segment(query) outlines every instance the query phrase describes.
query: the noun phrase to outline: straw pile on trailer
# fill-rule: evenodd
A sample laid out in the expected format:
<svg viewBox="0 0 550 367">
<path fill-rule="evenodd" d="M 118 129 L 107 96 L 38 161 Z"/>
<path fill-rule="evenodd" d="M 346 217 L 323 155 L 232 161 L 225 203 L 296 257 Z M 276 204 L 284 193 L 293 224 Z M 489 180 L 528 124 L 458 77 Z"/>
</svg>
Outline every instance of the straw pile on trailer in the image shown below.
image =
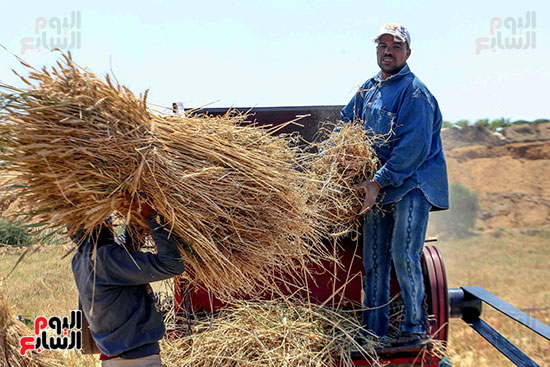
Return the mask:
<svg viewBox="0 0 550 367">
<path fill-rule="evenodd" d="M 1 286 L 0 289 L 0 367 L 61 367 L 66 365 L 60 353 L 51 351 L 39 353 L 40 354 L 28 352 L 23 356 L 20 355 L 20 346 L 19 341 L 22 336 L 33 336 L 33 331 L 21 322 L 15 319 L 11 312 L 9 305 L 2 292 Z"/>
<path fill-rule="evenodd" d="M 195 323 L 192 332 L 187 335 L 171 339 L 166 337 L 161 348 L 163 363 L 168 367 L 267 367 L 313 367 L 354 366 L 349 353 L 352 348 L 362 353 L 365 358 L 372 359 L 375 366 L 379 366 L 374 349 L 379 345 L 375 338 L 369 339 L 363 337 L 361 324 L 356 314 L 350 311 L 346 312 L 313 305 L 299 305 L 280 300 L 260 303 L 243 302 L 222 310 L 219 314 Z"/>
<path fill-rule="evenodd" d="M 133 202 L 143 200 L 164 217 L 181 245 L 182 256 L 188 267 L 187 275 L 192 284 L 200 284 L 219 296 L 249 293 L 256 289 L 273 285 L 273 278 L 281 269 L 303 271 L 302 264 L 319 259 L 322 220 L 315 204 L 310 198 L 315 183 L 308 172 L 296 169 L 302 161 L 288 136 L 272 135 L 267 129 L 243 125 L 243 116 L 168 116 L 153 112 L 146 106 L 146 96 L 136 97 L 131 91 L 106 77 L 104 81 L 74 63 L 69 55 L 54 68 L 32 69 L 28 78 L 20 77 L 29 86 L 24 90 L 0 84 L 4 106 L 0 118 L 1 174 L 9 173 L 15 176 L 10 180 L 11 190 L 4 192 L 4 199 L 21 198 L 28 209 L 26 216 L 34 223 L 40 222 L 50 229 L 64 230 L 66 225 L 70 235 L 81 227 L 90 232 L 113 213 L 122 218 L 134 233 L 140 233 L 144 226 L 140 213 L 131 209 Z"/>
<path fill-rule="evenodd" d="M 359 214 L 364 196 L 363 192 L 354 187 L 358 183 L 372 178 L 380 164 L 374 149 L 374 145 L 380 143 L 385 137 L 370 134 L 360 125 L 356 123 L 345 123 L 341 122 L 337 125 L 326 125 L 323 129 L 327 134 L 328 138 L 321 143 L 317 144 L 320 154 L 312 155 L 309 161 L 309 168 L 322 184 L 317 194 L 322 217 L 330 224 L 330 231 L 333 237 L 339 237 L 358 230 L 361 224 L 361 218 Z"/>
</svg>

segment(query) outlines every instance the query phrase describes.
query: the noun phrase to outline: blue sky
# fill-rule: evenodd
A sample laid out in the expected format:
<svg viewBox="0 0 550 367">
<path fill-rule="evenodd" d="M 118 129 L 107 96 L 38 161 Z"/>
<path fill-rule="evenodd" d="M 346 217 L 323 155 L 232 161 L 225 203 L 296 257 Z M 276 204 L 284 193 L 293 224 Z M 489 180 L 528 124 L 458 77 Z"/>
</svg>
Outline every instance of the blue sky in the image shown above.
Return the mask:
<svg viewBox="0 0 550 367">
<path fill-rule="evenodd" d="M 50 65 L 60 56 L 40 46 L 22 51 L 22 42 L 34 45 L 45 31 L 46 39 L 58 36 L 51 19 L 70 20 L 72 11 L 80 13 L 80 26 L 68 30 L 80 34 L 80 47 L 71 50 L 76 61 L 101 76 L 109 71 L 110 63 L 119 81 L 138 94 L 150 88 L 149 101 L 166 107 L 176 100 L 193 107 L 211 103 L 215 106 L 265 106 L 346 104 L 359 85 L 378 71 L 372 38 L 380 27 L 387 22 L 399 22 L 408 26 L 412 39 L 409 66 L 438 99 L 445 120 L 498 118 L 523 119 L 550 118 L 547 87 L 550 83 L 550 44 L 549 3 L 544 1 L 487 2 L 395 1 L 388 3 L 365 1 L 173 1 L 96 1 L 81 3 L 70 1 L 31 2 L 0 0 L 0 43 L 35 66 Z M 526 30 L 535 35 L 536 44 L 524 49 L 483 50 L 476 55 L 476 38 L 496 39 L 496 33 L 490 34 L 491 21 L 511 19 L 527 22 L 527 12 L 535 12 L 536 26 L 523 30 L 522 39 L 527 40 Z M 12 55 L 0 49 L 0 81 L 19 85 L 9 69 L 23 70 Z M 502 44 L 513 37 L 510 20 L 507 27 L 500 25 Z M 35 28 L 39 18 L 48 22 L 36 35 Z"/>
</svg>

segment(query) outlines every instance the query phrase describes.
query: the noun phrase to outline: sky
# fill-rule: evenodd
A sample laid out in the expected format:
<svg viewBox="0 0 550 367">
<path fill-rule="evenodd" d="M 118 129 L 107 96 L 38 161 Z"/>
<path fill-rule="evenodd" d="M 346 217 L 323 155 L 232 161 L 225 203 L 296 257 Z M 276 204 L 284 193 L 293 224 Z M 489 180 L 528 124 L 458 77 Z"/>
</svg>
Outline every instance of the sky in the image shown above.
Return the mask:
<svg viewBox="0 0 550 367">
<path fill-rule="evenodd" d="M 182 102 L 187 107 L 211 106 L 222 107 L 345 105 L 361 84 L 378 72 L 373 38 L 381 26 L 389 22 L 403 23 L 410 31 L 412 53 L 408 61 L 410 68 L 427 86 L 438 101 L 444 118 L 449 121 L 508 118 L 512 120 L 550 118 L 547 88 L 550 84 L 550 1 L 470 1 L 452 2 L 411 0 L 390 2 L 289 0 L 267 1 L 93 1 L 82 3 L 71 1 L 24 1 L 0 0 L 0 44 L 35 67 L 50 66 L 60 59 L 59 53 L 49 51 L 51 40 L 59 38 L 61 50 L 71 51 L 76 62 L 101 76 L 113 72 L 117 79 L 137 94 L 149 89 L 148 102 L 160 106 L 169 106 L 174 102 Z M 8 52 L 0 47 L 0 82 L 21 87 L 21 83 L 11 72 L 12 67 L 24 75 L 29 72 Z"/>
</svg>

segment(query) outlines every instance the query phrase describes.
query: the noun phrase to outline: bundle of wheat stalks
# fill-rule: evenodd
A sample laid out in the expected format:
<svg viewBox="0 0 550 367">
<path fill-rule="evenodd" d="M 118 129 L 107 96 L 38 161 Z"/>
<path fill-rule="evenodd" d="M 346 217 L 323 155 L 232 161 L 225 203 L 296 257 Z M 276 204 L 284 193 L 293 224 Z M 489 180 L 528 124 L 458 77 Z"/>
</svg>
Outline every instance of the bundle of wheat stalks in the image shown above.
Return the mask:
<svg viewBox="0 0 550 367">
<path fill-rule="evenodd" d="M 9 305 L 2 292 L 0 286 L 0 367 L 60 367 L 65 366 L 64 360 L 60 354 L 55 352 L 44 352 L 39 354 L 28 352 L 23 356 L 20 355 L 20 346 L 19 341 L 22 336 L 33 336 L 33 331 L 26 326 L 21 322 L 15 319 L 10 310 Z"/>
<path fill-rule="evenodd" d="M 175 339 L 165 338 L 162 350 L 162 357 L 166 367 L 217 367 L 250 366 L 295 367 L 299 366 L 334 367 L 339 361 L 341 366 L 353 366 L 350 356 L 350 348 L 361 352 L 365 358 L 372 359 L 377 364 L 374 349 L 378 344 L 375 339 L 368 339 L 362 336 L 362 327 L 355 313 L 312 305 L 302 305 L 286 301 L 276 300 L 260 303 L 242 302 L 222 310 L 218 315 L 196 322 L 190 334 Z"/>
<path fill-rule="evenodd" d="M 27 221 L 35 226 L 42 224 L 50 230 L 68 230 L 70 235 L 82 227 L 90 232 L 112 214 L 121 218 L 140 242 L 145 225 L 138 211 L 131 209 L 136 201 L 149 203 L 165 219 L 181 245 L 182 256 L 188 267 L 186 275 L 191 282 L 205 287 L 219 296 L 245 294 L 277 284 L 272 279 L 282 272 L 294 271 L 300 275 L 308 262 L 317 261 L 324 256 L 320 239 L 328 233 L 339 235 L 358 228 L 361 195 L 352 185 L 372 176 L 378 164 L 368 136 L 359 125 L 345 124 L 331 134 L 322 154 L 312 154 L 297 148 L 288 135 L 274 135 L 270 130 L 245 123 L 245 116 L 235 114 L 218 117 L 193 115 L 186 117 L 160 114 L 147 108 L 145 96 L 136 97 L 130 90 L 106 77 L 104 81 L 74 63 L 69 54 L 54 68 L 37 70 L 23 62 L 31 71 L 28 78 L 20 77 L 28 86 L 25 90 L 1 84 L 0 137 L 0 173 L 8 178 L 0 202 L 18 199 L 22 208 L 26 208 Z"/>
<path fill-rule="evenodd" d="M 133 201 L 144 200 L 165 218 L 171 231 L 176 234 L 188 269 L 187 277 L 221 296 L 248 292 L 273 284 L 271 278 L 281 270 L 298 269 L 299 265 L 318 259 L 320 252 L 320 229 L 324 225 L 319 211 L 310 197 L 315 183 L 307 171 L 295 169 L 303 163 L 289 137 L 271 134 L 267 129 L 243 125 L 243 117 L 238 115 L 217 117 L 199 116 L 184 117 L 154 113 L 146 107 L 146 97 L 138 98 L 125 87 L 111 82 L 108 75 L 105 82 L 73 62 L 69 55 L 63 55 L 64 62 L 52 69 L 32 70 L 28 79 L 20 77 L 29 87 L 24 90 L 1 84 L 4 109 L 0 119 L 1 173 L 11 173 L 11 190 L 4 192 L 5 198 L 21 197 L 29 210 L 27 216 L 52 228 L 63 229 L 67 226 L 70 234 L 80 228 L 90 231 L 116 212 L 136 234 L 145 226 L 139 213 L 130 209 Z"/>
<path fill-rule="evenodd" d="M 379 166 L 379 161 L 374 150 L 374 146 L 382 141 L 384 137 L 371 134 L 360 125 L 353 122 L 345 123 L 341 122 L 336 125 L 327 124 L 323 129 L 327 131 L 328 138 L 321 143 L 317 144 L 320 154 L 313 155 L 307 160 L 309 168 L 318 179 L 321 184 L 317 196 L 318 204 L 321 209 L 323 218 L 329 223 L 331 233 L 335 238 L 358 230 L 361 224 L 360 211 L 364 194 L 355 187 L 358 183 L 372 178 Z"/>
</svg>

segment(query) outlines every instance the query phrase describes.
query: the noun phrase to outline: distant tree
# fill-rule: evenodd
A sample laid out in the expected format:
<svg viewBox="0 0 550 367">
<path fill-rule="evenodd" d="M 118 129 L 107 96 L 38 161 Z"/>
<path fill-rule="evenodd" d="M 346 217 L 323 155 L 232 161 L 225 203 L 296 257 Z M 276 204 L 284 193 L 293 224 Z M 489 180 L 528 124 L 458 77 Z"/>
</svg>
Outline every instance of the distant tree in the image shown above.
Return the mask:
<svg viewBox="0 0 550 367">
<path fill-rule="evenodd" d="M 550 122 L 550 120 L 548 119 L 537 119 L 532 122 L 535 124 L 539 124 L 546 123 Z"/>
<path fill-rule="evenodd" d="M 470 124 L 469 120 L 463 119 L 458 121 L 454 124 L 454 125 L 462 128 L 470 125 Z"/>
<path fill-rule="evenodd" d="M 452 183 L 450 186 L 450 209 L 442 212 L 437 212 L 432 215 L 430 225 L 437 233 L 444 234 L 459 238 L 463 238 L 471 236 L 478 216 L 479 204 L 477 194 L 459 183 Z"/>
<path fill-rule="evenodd" d="M 449 128 L 455 126 L 450 121 L 444 120 L 443 120 L 442 124 L 442 128 Z"/>
<path fill-rule="evenodd" d="M 499 119 L 492 120 L 489 126 L 491 129 L 495 130 L 499 128 L 503 128 L 506 127 L 511 126 L 511 123 L 509 118 L 505 118 L 503 117 Z"/>
<path fill-rule="evenodd" d="M 474 124 L 474 126 L 488 127 L 489 125 L 489 119 L 485 118 L 486 119 L 478 119 Z"/>
<path fill-rule="evenodd" d="M 521 119 L 519 120 L 518 120 L 511 122 L 511 125 L 518 125 L 527 124 L 531 124 L 532 122 L 525 120 Z"/>
</svg>

